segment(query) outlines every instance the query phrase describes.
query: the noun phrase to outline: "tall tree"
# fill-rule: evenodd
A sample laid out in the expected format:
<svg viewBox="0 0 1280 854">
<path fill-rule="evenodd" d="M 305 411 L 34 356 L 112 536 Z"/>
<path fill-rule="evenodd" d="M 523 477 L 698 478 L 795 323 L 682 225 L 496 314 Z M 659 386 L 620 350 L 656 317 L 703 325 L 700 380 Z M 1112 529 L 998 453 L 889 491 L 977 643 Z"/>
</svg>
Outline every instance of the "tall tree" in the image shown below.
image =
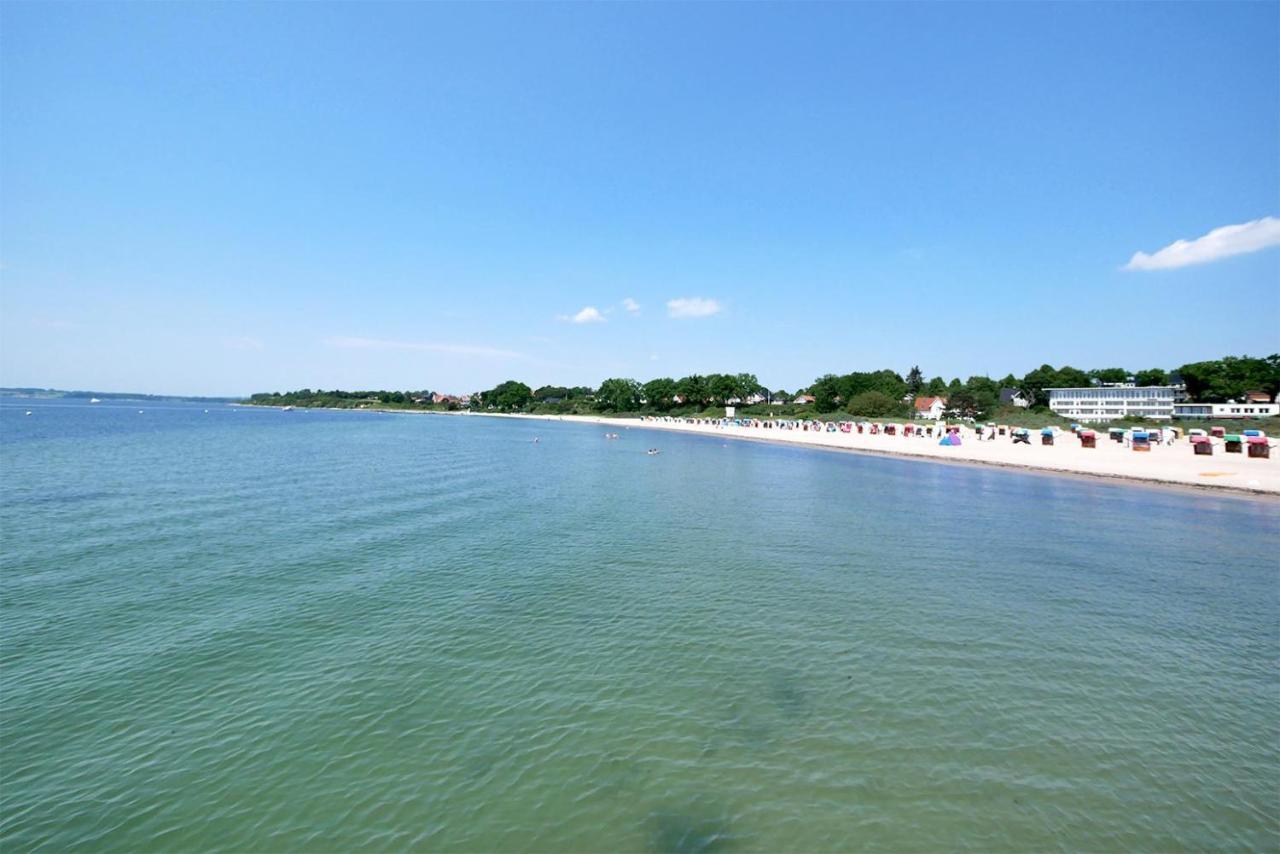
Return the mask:
<svg viewBox="0 0 1280 854">
<path fill-rule="evenodd" d="M 911 368 L 906 378 L 907 393 L 914 397 L 919 395 L 920 391 L 924 386 L 924 377 L 918 365 Z"/>
</svg>

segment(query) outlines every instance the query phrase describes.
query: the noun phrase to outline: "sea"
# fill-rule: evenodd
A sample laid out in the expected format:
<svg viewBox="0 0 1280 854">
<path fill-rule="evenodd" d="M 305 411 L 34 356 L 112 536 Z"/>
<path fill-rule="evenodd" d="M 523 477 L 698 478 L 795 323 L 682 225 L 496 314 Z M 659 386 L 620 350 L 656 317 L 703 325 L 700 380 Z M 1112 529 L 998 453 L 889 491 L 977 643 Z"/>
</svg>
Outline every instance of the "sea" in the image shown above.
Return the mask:
<svg viewBox="0 0 1280 854">
<path fill-rule="evenodd" d="M 596 425 L 440 415 L 262 409 L 213 403 L 5 399 L 0 415 L 0 851 L 336 851 L 357 850 L 660 852 L 1278 850 L 1280 842 L 1280 509 L 1275 501 Z"/>
</svg>

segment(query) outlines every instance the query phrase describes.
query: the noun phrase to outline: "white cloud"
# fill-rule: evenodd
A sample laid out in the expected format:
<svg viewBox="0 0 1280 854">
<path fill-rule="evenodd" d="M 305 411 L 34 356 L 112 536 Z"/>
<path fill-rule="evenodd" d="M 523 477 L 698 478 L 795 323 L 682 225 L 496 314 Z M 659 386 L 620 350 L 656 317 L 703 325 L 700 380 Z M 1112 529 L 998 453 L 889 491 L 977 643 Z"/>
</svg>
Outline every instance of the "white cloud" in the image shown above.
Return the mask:
<svg viewBox="0 0 1280 854">
<path fill-rule="evenodd" d="M 1191 240 L 1179 240 L 1149 255 L 1140 251 L 1135 253 L 1130 260 L 1122 269 L 1131 271 L 1169 269 L 1210 262 L 1235 255 L 1249 253 L 1280 244 L 1280 218 L 1268 216 L 1250 222 L 1217 228 L 1198 238 Z"/>
<path fill-rule="evenodd" d="M 698 318 L 710 316 L 719 313 L 723 309 L 722 305 L 713 299 L 697 297 L 671 299 L 667 303 L 668 313 L 671 318 Z"/>
<path fill-rule="evenodd" d="M 578 324 L 605 322 L 605 318 L 601 312 L 593 306 L 587 306 L 571 317 L 562 316 L 562 319 Z"/>
<path fill-rule="evenodd" d="M 513 351 L 481 346 L 426 342 L 416 342 L 341 336 L 326 339 L 325 343 L 331 347 L 343 349 L 358 349 L 392 351 L 421 351 L 500 359 L 524 359 L 528 358 L 525 354 Z"/>
<path fill-rule="evenodd" d="M 637 314 L 640 310 L 640 305 L 633 298 L 627 297 L 622 300 L 622 304 L 626 311 L 632 314 Z"/>
</svg>

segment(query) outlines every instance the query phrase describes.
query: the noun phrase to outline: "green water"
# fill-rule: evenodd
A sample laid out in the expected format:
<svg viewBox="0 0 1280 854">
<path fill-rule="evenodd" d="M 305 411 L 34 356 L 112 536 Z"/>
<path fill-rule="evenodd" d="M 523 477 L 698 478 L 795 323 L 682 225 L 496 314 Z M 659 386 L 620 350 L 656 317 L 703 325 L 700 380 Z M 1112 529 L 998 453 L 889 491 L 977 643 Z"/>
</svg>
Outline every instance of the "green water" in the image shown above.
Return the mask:
<svg viewBox="0 0 1280 854">
<path fill-rule="evenodd" d="M 1280 845 L 1280 508 L 1273 503 L 631 430 L 608 442 L 599 427 L 465 418 L 165 406 L 1 405 L 0 537 L 0 849 L 44 849 L 763 851 L 870 850 L 1276 850 Z"/>
</svg>

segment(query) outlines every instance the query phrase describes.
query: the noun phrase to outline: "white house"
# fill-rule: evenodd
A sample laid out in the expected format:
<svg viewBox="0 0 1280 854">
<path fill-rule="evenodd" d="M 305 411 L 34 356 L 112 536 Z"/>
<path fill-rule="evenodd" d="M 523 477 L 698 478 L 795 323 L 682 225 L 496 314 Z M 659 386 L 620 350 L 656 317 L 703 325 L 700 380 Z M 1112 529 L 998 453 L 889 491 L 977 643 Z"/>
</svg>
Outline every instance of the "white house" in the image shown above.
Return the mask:
<svg viewBox="0 0 1280 854">
<path fill-rule="evenodd" d="M 915 416 L 920 419 L 935 420 L 941 419 L 946 409 L 947 399 L 943 397 L 919 397 L 914 401 Z"/>
</svg>

